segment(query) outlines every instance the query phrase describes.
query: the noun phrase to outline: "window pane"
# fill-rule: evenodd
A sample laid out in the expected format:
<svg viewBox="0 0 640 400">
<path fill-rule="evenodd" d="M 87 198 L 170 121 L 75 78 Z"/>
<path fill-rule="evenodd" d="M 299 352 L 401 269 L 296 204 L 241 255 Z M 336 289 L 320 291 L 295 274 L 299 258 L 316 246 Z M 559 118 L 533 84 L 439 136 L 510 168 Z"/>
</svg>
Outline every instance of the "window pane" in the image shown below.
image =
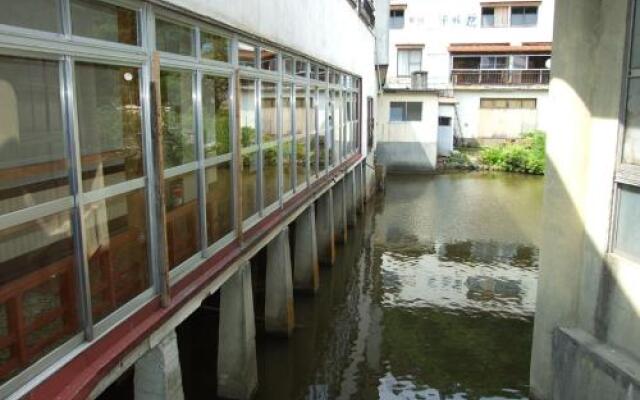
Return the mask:
<svg viewBox="0 0 640 400">
<path fill-rule="evenodd" d="M 89 262 L 89 276 L 91 291 L 92 311 L 95 323 L 151 286 L 148 271 L 146 204 L 144 190 L 140 189 L 133 192 L 86 205 L 84 211 L 86 249 Z"/>
<path fill-rule="evenodd" d="M 210 167 L 205 170 L 206 190 L 207 245 L 211 245 L 221 239 L 233 230 L 233 198 L 232 171 L 230 162 L 226 162 Z"/>
<path fill-rule="evenodd" d="M 68 164 L 65 153 L 65 141 L 62 123 L 62 109 L 60 97 L 59 68 L 58 62 L 26 59 L 0 56 L 0 130 L 0 215 L 69 195 Z"/>
<path fill-rule="evenodd" d="M 283 175 L 283 192 L 286 193 L 292 190 L 293 186 L 293 176 L 294 172 L 293 157 L 293 144 L 292 107 L 291 102 L 292 86 L 288 84 L 284 84 L 282 90 L 282 110 L 283 132 Z"/>
<path fill-rule="evenodd" d="M 74 251 L 70 216 L 69 212 L 63 212 L 0 231 L 0 290 L 3 294 L 0 304 L 0 374 L 0 382 L 3 382 L 51 349 L 79 331 L 75 280 Z M 18 354 L 15 339 L 25 340 L 26 348 L 26 358 Z M 43 324 L 28 333 L 25 328 L 36 323 Z M 18 325 L 17 319 L 23 323 Z"/>
<path fill-rule="evenodd" d="M 524 24 L 528 26 L 536 25 L 537 23 L 538 10 L 537 7 L 526 7 L 525 9 L 524 20 Z"/>
<path fill-rule="evenodd" d="M 199 249 L 198 187 L 196 172 L 191 172 L 186 174 L 166 179 L 165 184 L 165 199 L 166 225 L 167 245 L 169 264 L 170 269 L 176 267 L 196 253 Z"/>
<path fill-rule="evenodd" d="M 59 0 L 0 0 L 0 24 L 12 25 L 25 28 L 42 30 L 52 32 L 61 32 L 61 24 L 60 17 Z"/>
<path fill-rule="evenodd" d="M 406 50 L 398 50 L 398 73 L 397 71 L 398 76 L 408 76 L 409 74 L 409 52 Z"/>
<path fill-rule="evenodd" d="M 282 60 L 283 63 L 284 73 L 288 75 L 292 75 L 293 73 L 293 60 L 292 58 L 287 56 L 283 56 Z"/>
<path fill-rule="evenodd" d="M 640 165 L 640 79 L 630 79 L 629 83 L 627 104 L 626 109 L 626 128 L 624 140 L 623 157 L 623 162 L 633 164 Z"/>
<path fill-rule="evenodd" d="M 202 58 L 225 62 L 229 62 L 229 39 L 221 36 L 205 32 L 201 32 L 200 36 L 201 44 L 201 54 Z"/>
<path fill-rule="evenodd" d="M 241 144 L 243 148 L 258 144 L 257 143 L 256 122 L 256 86 L 255 81 L 243 79 L 240 83 L 241 87 L 241 102 L 240 117 L 241 135 Z"/>
<path fill-rule="evenodd" d="M 76 63 L 75 68 L 79 133 L 82 171 L 85 192 L 143 176 L 142 133 L 140 100 L 139 95 L 139 73 L 136 68 L 84 63 Z"/>
<path fill-rule="evenodd" d="M 203 118 L 204 144 L 205 157 L 212 157 L 229 153 L 231 151 L 230 140 L 229 115 L 229 79 L 222 77 L 204 76 L 202 80 L 202 96 Z"/>
<path fill-rule="evenodd" d="M 265 70 L 276 71 L 278 70 L 278 60 L 277 53 L 266 49 L 261 49 L 261 68 Z"/>
<path fill-rule="evenodd" d="M 408 102 L 407 105 L 407 120 L 410 121 L 421 121 L 422 119 L 422 103 L 420 102 Z"/>
<path fill-rule="evenodd" d="M 316 126 L 316 89 L 312 88 L 309 92 L 308 105 L 308 115 L 307 113 L 309 134 L 310 150 L 309 154 L 310 160 L 310 173 L 315 175 L 318 171 L 318 166 L 317 151 L 318 143 Z"/>
<path fill-rule="evenodd" d="M 482 9 L 482 26 L 491 27 L 495 26 L 494 8 L 490 8 L 484 7 Z"/>
<path fill-rule="evenodd" d="M 278 177 L 278 158 L 277 135 L 277 110 L 276 103 L 277 87 L 275 83 L 267 82 L 262 82 L 261 89 L 261 125 L 263 164 L 264 200 L 264 206 L 267 207 L 276 202 L 279 198 Z"/>
<path fill-rule="evenodd" d="M 195 140 L 192 89 L 192 73 L 185 71 L 161 71 L 161 96 L 163 116 L 164 153 L 165 169 L 190 162 L 195 161 Z"/>
<path fill-rule="evenodd" d="M 307 154 L 306 129 L 306 110 L 305 93 L 306 91 L 304 87 L 296 86 L 295 116 L 296 128 L 296 169 L 297 177 L 296 181 L 298 186 L 302 184 L 306 183 Z"/>
<path fill-rule="evenodd" d="M 327 141 L 329 165 L 334 166 L 336 157 L 335 153 L 336 149 L 335 142 L 335 123 L 335 114 L 334 110 L 335 104 L 335 92 L 332 90 L 329 91 L 328 105 L 327 114 L 328 112 L 327 121 L 327 129 L 328 127 L 327 136 L 328 134 Z"/>
<path fill-rule="evenodd" d="M 257 65 L 257 51 L 255 46 L 240 42 L 238 44 L 238 53 L 239 65 L 243 66 L 255 68 Z"/>
<path fill-rule="evenodd" d="M 640 260 L 640 226 L 637 221 L 640 221 L 640 188 L 624 185 L 620 186 L 619 212 L 616 237 L 616 250 L 634 258 Z"/>
<path fill-rule="evenodd" d="M 317 79 L 324 82 L 327 78 L 327 71 L 326 67 L 322 66 L 319 66 L 318 69 L 318 75 Z"/>
<path fill-rule="evenodd" d="M 318 125 L 319 165 L 319 169 L 323 172 L 326 168 L 326 119 L 327 95 L 326 90 L 318 90 Z"/>
<path fill-rule="evenodd" d="M 390 122 L 404 121 L 406 120 L 405 111 L 405 104 L 407 103 L 399 102 L 391 102 L 390 105 Z"/>
<path fill-rule="evenodd" d="M 137 15 L 136 11 L 113 5 L 99 2 L 84 0 L 71 0 L 71 7 L 72 28 L 73 34 L 81 36 L 133 45 L 138 45 Z"/>
<path fill-rule="evenodd" d="M 633 26 L 631 59 L 631 68 L 640 68 L 640 6 L 636 6 Z"/>
<path fill-rule="evenodd" d="M 297 60 L 296 63 L 296 75 L 300 77 L 307 77 L 307 63 L 304 61 Z"/>
<path fill-rule="evenodd" d="M 523 8 L 519 7 L 512 7 L 511 18 L 511 25 L 516 26 L 525 24 L 524 12 Z"/>
<path fill-rule="evenodd" d="M 194 45 L 194 33 L 193 28 L 186 26 L 180 25 L 157 18 L 156 21 L 156 48 L 160 51 L 169 52 L 187 56 L 195 56 Z"/>
<path fill-rule="evenodd" d="M 242 214 L 244 221 L 259 212 L 259 194 L 257 188 L 258 156 L 258 152 L 256 151 L 251 153 L 243 154 L 242 157 Z"/>
</svg>

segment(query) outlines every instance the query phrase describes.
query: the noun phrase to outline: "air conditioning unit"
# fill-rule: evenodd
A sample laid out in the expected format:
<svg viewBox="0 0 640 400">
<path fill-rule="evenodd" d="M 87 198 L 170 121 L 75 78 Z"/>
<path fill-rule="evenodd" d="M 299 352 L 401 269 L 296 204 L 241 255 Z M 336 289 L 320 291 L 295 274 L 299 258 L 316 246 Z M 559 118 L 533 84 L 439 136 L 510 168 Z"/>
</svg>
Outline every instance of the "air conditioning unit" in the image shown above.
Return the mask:
<svg viewBox="0 0 640 400">
<path fill-rule="evenodd" d="M 428 71 L 414 71 L 411 76 L 411 90 L 423 90 L 427 89 L 428 85 Z"/>
</svg>

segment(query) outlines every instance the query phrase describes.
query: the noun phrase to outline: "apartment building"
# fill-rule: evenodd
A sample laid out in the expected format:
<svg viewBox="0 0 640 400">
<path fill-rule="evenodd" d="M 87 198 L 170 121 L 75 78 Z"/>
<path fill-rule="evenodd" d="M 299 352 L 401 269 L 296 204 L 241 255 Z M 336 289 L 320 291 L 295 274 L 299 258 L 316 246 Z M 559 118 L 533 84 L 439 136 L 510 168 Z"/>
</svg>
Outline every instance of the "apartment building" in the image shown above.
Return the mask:
<svg viewBox="0 0 640 400">
<path fill-rule="evenodd" d="M 415 132 L 415 137 L 402 136 L 399 140 L 433 144 L 438 141 L 438 131 L 445 141 L 453 134 L 460 143 L 472 145 L 495 142 L 518 137 L 523 133 L 534 129 L 546 130 L 548 121 L 548 89 L 551 58 L 554 2 L 550 0 L 537 1 L 511 0 L 484 1 L 476 0 L 462 0 L 454 2 L 443 0 L 393 0 L 390 5 L 389 18 L 389 63 L 383 97 L 391 93 L 395 100 L 391 102 L 381 102 L 379 136 L 382 143 L 394 142 L 397 131 L 407 132 L 407 124 L 418 126 L 428 125 L 428 131 Z M 416 104 L 415 98 L 419 93 L 423 98 L 436 97 L 440 105 L 438 116 L 424 116 L 423 106 Z M 396 100 L 401 93 L 409 94 L 414 99 L 403 102 Z M 401 110 L 408 107 L 417 110 L 413 115 L 403 114 Z M 423 145 L 431 158 L 435 147 Z M 419 118 L 423 123 L 415 124 Z"/>
</svg>

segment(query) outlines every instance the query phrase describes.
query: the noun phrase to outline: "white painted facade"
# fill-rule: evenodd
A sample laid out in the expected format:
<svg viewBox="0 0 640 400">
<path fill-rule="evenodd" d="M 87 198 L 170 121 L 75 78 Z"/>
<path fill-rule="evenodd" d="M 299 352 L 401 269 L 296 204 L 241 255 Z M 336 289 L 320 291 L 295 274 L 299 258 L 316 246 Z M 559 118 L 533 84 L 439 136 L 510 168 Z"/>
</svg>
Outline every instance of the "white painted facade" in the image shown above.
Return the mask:
<svg viewBox="0 0 640 400">
<path fill-rule="evenodd" d="M 517 47 L 528 44 L 552 42 L 554 0 L 545 0 L 538 2 L 515 0 L 507 1 L 501 0 L 490 2 L 491 5 L 508 5 L 512 6 L 538 4 L 537 22 L 535 26 L 482 27 L 482 6 L 490 3 L 477 0 L 459 0 L 454 2 L 445 0 L 391 0 L 391 9 L 404 9 L 404 27 L 394 29 L 391 22 L 389 33 L 389 62 L 386 87 L 394 89 L 407 88 L 411 87 L 411 78 L 398 73 L 398 49 L 410 47 L 423 50 L 419 69 L 428 73 L 428 89 L 442 89 L 447 96 L 453 96 L 457 102 L 459 121 L 454 122 L 457 136 L 472 142 L 484 139 L 504 139 L 518 137 L 522 132 L 511 130 L 508 134 L 500 133 L 505 130 L 504 126 L 519 126 L 515 113 L 508 113 L 503 117 L 507 120 L 502 126 L 498 120 L 492 134 L 487 135 L 480 125 L 480 98 L 502 99 L 517 98 L 535 99 L 537 112 L 536 129 L 546 130 L 548 126 L 548 84 L 539 84 L 497 85 L 493 84 L 473 85 L 452 85 L 451 73 L 453 64 L 450 46 L 464 44 L 484 45 L 495 44 L 507 45 Z M 521 124 L 530 130 L 530 124 Z M 483 51 L 482 55 L 495 54 Z M 526 52 L 514 52 L 518 54 L 526 54 Z"/>
</svg>

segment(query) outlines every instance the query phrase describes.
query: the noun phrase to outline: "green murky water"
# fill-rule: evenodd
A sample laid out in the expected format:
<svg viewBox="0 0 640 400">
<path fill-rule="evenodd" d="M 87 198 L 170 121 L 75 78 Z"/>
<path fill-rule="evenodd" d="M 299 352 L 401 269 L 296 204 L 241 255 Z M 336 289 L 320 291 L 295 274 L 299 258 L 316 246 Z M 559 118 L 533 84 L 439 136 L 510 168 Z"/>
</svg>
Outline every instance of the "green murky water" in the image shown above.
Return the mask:
<svg viewBox="0 0 640 400">
<path fill-rule="evenodd" d="M 386 191 L 350 231 L 348 244 L 338 247 L 338 261 L 335 268 L 322 270 L 320 290 L 316 297 L 296 297 L 296 331 L 290 340 L 258 337 L 259 383 L 258 400 L 382 399 L 387 400 L 429 399 L 526 399 L 528 395 L 528 375 L 537 279 L 539 224 L 543 182 L 542 178 L 502 174 L 452 174 L 436 176 L 392 176 L 388 178 Z"/>
</svg>

